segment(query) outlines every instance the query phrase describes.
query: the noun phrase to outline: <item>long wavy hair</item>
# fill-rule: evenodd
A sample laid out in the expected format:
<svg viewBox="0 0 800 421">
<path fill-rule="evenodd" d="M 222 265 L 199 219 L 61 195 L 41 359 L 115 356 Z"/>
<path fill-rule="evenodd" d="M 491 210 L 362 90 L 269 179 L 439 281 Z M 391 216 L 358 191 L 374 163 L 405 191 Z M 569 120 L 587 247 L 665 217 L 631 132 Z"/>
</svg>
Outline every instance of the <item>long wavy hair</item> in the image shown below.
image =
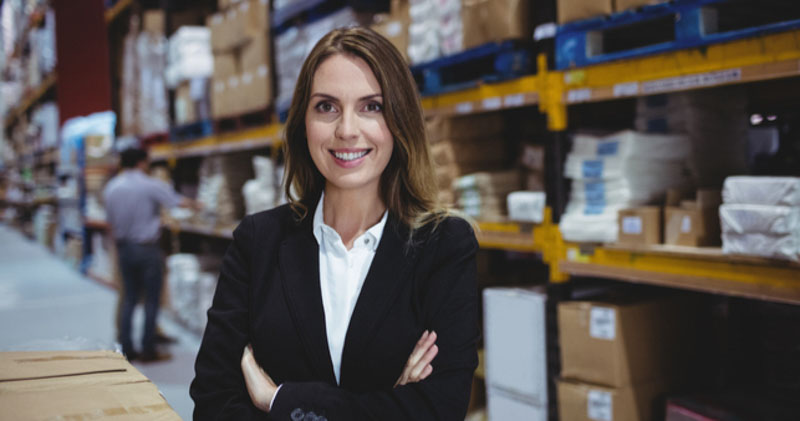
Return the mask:
<svg viewBox="0 0 800 421">
<path fill-rule="evenodd" d="M 305 122 L 314 75 L 321 64 L 331 56 L 342 54 L 360 58 L 368 64 L 381 87 L 384 118 L 393 138 L 394 146 L 390 160 L 380 178 L 379 193 L 390 214 L 408 226 L 413 231 L 432 221 L 438 224 L 449 212 L 438 203 L 433 162 L 425 133 L 423 113 L 415 82 L 405 61 L 396 48 L 387 40 L 376 32 L 364 27 L 354 27 L 334 30 L 323 37 L 315 46 L 304 63 L 297 81 L 285 128 L 286 141 L 285 146 L 286 168 L 284 183 L 288 200 L 298 219 L 302 220 L 308 216 L 309 208 L 315 205 L 325 185 L 325 179 L 313 162 L 308 147 Z"/>
</svg>

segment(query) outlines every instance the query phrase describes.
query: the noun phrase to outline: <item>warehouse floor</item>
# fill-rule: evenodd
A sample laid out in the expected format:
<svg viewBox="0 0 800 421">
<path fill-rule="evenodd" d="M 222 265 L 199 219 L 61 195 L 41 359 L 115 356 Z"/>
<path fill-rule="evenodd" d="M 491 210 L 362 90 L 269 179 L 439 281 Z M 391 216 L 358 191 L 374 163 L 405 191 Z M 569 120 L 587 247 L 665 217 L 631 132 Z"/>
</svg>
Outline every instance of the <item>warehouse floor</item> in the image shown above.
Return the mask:
<svg viewBox="0 0 800 421">
<path fill-rule="evenodd" d="M 116 292 L 81 275 L 43 247 L 29 240 L 16 231 L 4 225 L 0 225 L 0 351 L 70 350 L 117 349 L 113 324 L 117 297 Z M 165 333 L 179 340 L 168 348 L 174 357 L 170 361 L 134 365 L 156 384 L 169 403 L 184 420 L 190 420 L 193 404 L 187 391 L 194 374 L 193 364 L 200 342 L 200 337 L 173 322 L 166 312 L 161 312 L 160 325 Z M 140 307 L 135 315 L 134 338 L 140 338 L 143 315 Z"/>
</svg>

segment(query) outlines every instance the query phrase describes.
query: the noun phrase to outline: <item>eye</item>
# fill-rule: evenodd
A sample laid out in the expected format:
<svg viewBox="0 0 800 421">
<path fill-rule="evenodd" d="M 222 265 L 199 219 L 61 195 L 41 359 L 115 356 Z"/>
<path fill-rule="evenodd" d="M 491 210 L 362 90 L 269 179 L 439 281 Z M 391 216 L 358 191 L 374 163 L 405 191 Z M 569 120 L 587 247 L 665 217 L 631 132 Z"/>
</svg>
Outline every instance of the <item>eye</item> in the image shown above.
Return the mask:
<svg viewBox="0 0 800 421">
<path fill-rule="evenodd" d="M 324 113 L 328 113 L 335 112 L 336 110 L 333 104 L 329 101 L 320 101 L 315 107 L 315 109 L 319 112 Z"/>
<path fill-rule="evenodd" d="M 379 113 L 383 111 L 383 104 L 377 101 L 371 101 L 365 105 L 364 110 L 368 112 L 375 112 Z"/>
</svg>

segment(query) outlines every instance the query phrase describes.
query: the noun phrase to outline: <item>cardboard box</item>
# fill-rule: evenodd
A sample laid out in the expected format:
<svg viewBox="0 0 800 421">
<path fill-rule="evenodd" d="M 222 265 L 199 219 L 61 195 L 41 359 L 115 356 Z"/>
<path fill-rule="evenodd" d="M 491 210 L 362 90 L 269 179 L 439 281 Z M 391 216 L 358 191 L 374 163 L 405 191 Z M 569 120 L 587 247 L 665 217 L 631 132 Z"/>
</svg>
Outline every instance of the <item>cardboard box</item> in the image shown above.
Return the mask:
<svg viewBox="0 0 800 421">
<path fill-rule="evenodd" d="M 211 111 L 212 117 L 216 119 L 229 115 L 228 111 L 229 107 L 228 100 L 229 96 L 227 86 L 227 77 L 213 77 L 211 84 Z"/>
<path fill-rule="evenodd" d="M 407 63 L 409 60 L 407 51 L 409 42 L 408 20 L 394 18 L 390 15 L 381 15 L 376 18 L 376 23 L 372 25 L 372 29 L 386 38 L 396 47 L 406 61 Z"/>
<path fill-rule="evenodd" d="M 109 351 L 57 351 L 53 352 L 10 352 L 0 353 L 0 405 L 3 419 L 16 420 L 86 419 L 98 419 L 104 416 L 129 420 L 180 420 L 155 386 L 120 354 Z"/>
<path fill-rule="evenodd" d="M 214 54 L 214 78 L 225 79 L 241 72 L 236 54 L 232 52 L 219 52 Z"/>
<path fill-rule="evenodd" d="M 245 21 L 245 33 L 249 36 L 254 37 L 265 36 L 269 33 L 270 27 L 270 22 L 269 5 L 268 0 L 250 0 L 242 3 L 239 7 L 242 14 L 246 16 Z"/>
<path fill-rule="evenodd" d="M 266 65 L 262 65 L 253 71 L 245 71 L 241 77 L 241 86 L 239 99 L 243 102 L 240 111 L 243 113 L 263 109 L 272 104 L 271 87 L 269 69 Z"/>
<path fill-rule="evenodd" d="M 548 389 L 546 331 L 546 309 L 547 295 L 543 288 L 485 288 L 483 292 L 484 314 L 484 331 L 486 383 L 489 388 L 510 393 L 536 406 L 546 408 L 548 404 Z"/>
<path fill-rule="evenodd" d="M 270 61 L 269 34 L 263 34 L 263 35 L 252 37 L 244 44 L 241 50 L 240 61 L 240 69 L 243 71 L 255 71 L 262 66 L 270 67 Z"/>
<path fill-rule="evenodd" d="M 578 20 L 581 20 L 613 13 L 613 0 L 558 0 L 558 23 L 562 24 Z"/>
<path fill-rule="evenodd" d="M 530 171 L 525 173 L 523 179 L 523 189 L 530 191 L 544 191 L 546 190 L 545 186 L 544 175 L 542 172 Z"/>
<path fill-rule="evenodd" d="M 461 12 L 464 30 L 463 38 L 464 48 L 469 49 L 491 42 L 495 42 L 510 39 L 520 39 L 531 40 L 532 34 L 530 0 L 463 0 Z"/>
<path fill-rule="evenodd" d="M 143 25 L 142 27 L 143 31 L 155 34 L 164 34 L 166 29 L 165 22 L 165 15 L 163 11 L 159 10 L 147 10 L 143 12 Z"/>
<path fill-rule="evenodd" d="M 692 360 L 693 346 L 696 341 L 694 317 L 696 308 L 694 301 L 674 297 L 660 298 L 641 298 L 626 296 L 597 298 L 593 301 L 570 301 L 560 303 L 558 309 L 558 323 L 561 346 L 562 368 L 561 378 L 616 387 L 621 387 L 657 380 L 665 383 L 681 380 L 689 375 L 686 368 Z"/>
<path fill-rule="evenodd" d="M 626 10 L 633 9 L 643 6 L 662 3 L 666 2 L 668 0 L 614 0 L 615 4 L 615 12 L 621 12 Z"/>
<path fill-rule="evenodd" d="M 662 233 L 662 217 L 661 208 L 656 206 L 643 206 L 619 211 L 619 226 L 618 243 L 628 245 L 645 245 L 660 244 L 662 241 L 661 237 Z"/>
<path fill-rule="evenodd" d="M 664 234 L 664 244 L 696 247 L 711 246 L 716 246 L 721 243 L 720 222 L 717 208 L 700 208 L 686 203 L 683 207 L 665 207 Z"/>
<path fill-rule="evenodd" d="M 490 137 L 500 135 L 505 129 L 505 121 L 502 113 L 485 113 L 462 117 L 445 117 L 437 116 L 426 120 L 426 132 L 430 143 L 435 143 L 447 139 L 453 140 L 472 139 L 482 137 Z"/>
<path fill-rule="evenodd" d="M 657 402 L 657 397 L 666 391 L 665 387 L 655 382 L 617 388 L 608 387 L 568 380 L 559 380 L 557 386 L 559 415 L 561 421 L 648 421 L 653 419 L 654 406 Z"/>
<path fill-rule="evenodd" d="M 520 163 L 527 169 L 537 172 L 544 172 L 545 168 L 545 149 L 543 145 L 528 143 L 522 144 L 522 149 L 520 155 Z"/>
</svg>

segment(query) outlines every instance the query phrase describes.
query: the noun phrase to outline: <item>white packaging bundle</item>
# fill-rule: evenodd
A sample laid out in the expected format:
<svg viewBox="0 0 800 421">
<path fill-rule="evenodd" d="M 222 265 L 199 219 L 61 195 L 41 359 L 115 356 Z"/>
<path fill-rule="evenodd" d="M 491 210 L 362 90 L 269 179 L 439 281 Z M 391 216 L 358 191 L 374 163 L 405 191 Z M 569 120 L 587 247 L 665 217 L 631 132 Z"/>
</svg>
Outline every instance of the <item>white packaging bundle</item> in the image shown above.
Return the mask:
<svg viewBox="0 0 800 421">
<path fill-rule="evenodd" d="M 722 232 L 739 234 L 758 233 L 780 236 L 789 235 L 800 232 L 800 207 L 755 205 L 749 204 L 724 204 L 719 208 Z"/>
<path fill-rule="evenodd" d="M 800 206 L 800 177 L 763 177 L 741 176 L 732 176 L 725 179 L 722 195 L 724 204 L 753 204 L 783 206 Z"/>
<path fill-rule="evenodd" d="M 567 157 L 564 172 L 566 177 L 573 179 L 573 187 L 569 203 L 560 223 L 560 228 L 565 239 L 572 241 L 601 242 L 616 242 L 618 231 L 618 211 L 627 207 L 647 204 L 662 199 L 669 188 L 682 186 L 687 183 L 685 161 L 692 151 L 686 136 L 672 135 L 644 134 L 631 131 L 624 131 L 608 136 L 601 137 L 585 135 L 576 135 L 572 150 Z"/>
<path fill-rule="evenodd" d="M 181 82 L 195 78 L 210 78 L 213 74 L 213 58 L 210 40 L 210 30 L 204 26 L 183 26 L 175 32 L 169 41 L 168 67 L 166 71 L 166 79 L 168 86 L 174 88 Z"/>
<path fill-rule="evenodd" d="M 463 51 L 463 35 L 464 29 L 461 14 L 461 0 L 434 0 L 439 16 L 438 31 L 441 55 L 451 55 Z"/>
<path fill-rule="evenodd" d="M 137 104 L 138 134 L 145 136 L 152 134 L 166 132 L 169 127 L 169 115 L 167 93 L 164 76 L 166 67 L 166 41 L 163 36 L 142 31 L 138 36 L 136 46 L 136 56 L 138 68 L 138 92 L 139 96 Z"/>
<path fill-rule="evenodd" d="M 763 233 L 752 233 L 738 234 L 733 232 L 723 233 L 722 232 L 723 253 L 728 254 L 737 254 L 757 256 L 787 260 L 800 261 L 800 234 L 797 232 L 791 234 L 780 236 L 771 235 Z"/>
<path fill-rule="evenodd" d="M 577 134 L 573 139 L 572 154 L 588 157 L 599 157 L 646 158 L 662 160 L 682 160 L 691 154 L 691 144 L 687 136 L 674 134 L 653 134 L 636 132 L 631 130 L 627 130 L 610 135 L 601 137 L 582 134 Z"/>
</svg>

